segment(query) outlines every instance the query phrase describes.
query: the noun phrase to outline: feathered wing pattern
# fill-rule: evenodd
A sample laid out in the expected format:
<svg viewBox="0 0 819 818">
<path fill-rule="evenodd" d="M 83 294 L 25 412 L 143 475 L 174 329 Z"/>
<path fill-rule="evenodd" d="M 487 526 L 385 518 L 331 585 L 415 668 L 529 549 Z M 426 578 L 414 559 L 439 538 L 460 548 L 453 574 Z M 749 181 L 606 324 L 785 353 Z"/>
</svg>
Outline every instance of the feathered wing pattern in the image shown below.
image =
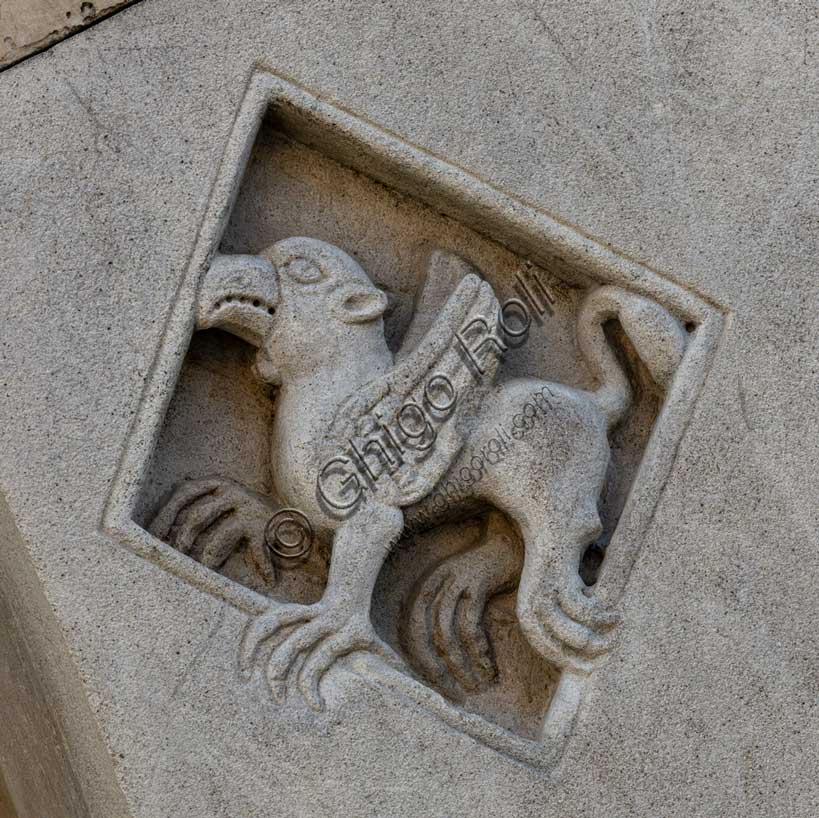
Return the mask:
<svg viewBox="0 0 819 818">
<path fill-rule="evenodd" d="M 375 379 L 344 401 L 336 412 L 327 437 L 328 453 L 346 448 L 371 477 L 371 488 L 377 497 L 392 505 L 408 506 L 426 496 L 446 471 L 468 435 L 464 420 L 474 413 L 469 411 L 491 383 L 499 362 L 499 306 L 491 286 L 473 273 L 463 278 L 420 343 L 388 373 Z"/>
<path fill-rule="evenodd" d="M 396 363 L 401 363 L 414 351 L 434 324 L 452 293 L 456 290 L 463 278 L 470 274 L 479 274 L 478 270 L 466 260 L 454 254 L 437 248 L 431 255 L 423 284 L 420 289 L 414 302 L 412 319 L 395 356 Z"/>
</svg>

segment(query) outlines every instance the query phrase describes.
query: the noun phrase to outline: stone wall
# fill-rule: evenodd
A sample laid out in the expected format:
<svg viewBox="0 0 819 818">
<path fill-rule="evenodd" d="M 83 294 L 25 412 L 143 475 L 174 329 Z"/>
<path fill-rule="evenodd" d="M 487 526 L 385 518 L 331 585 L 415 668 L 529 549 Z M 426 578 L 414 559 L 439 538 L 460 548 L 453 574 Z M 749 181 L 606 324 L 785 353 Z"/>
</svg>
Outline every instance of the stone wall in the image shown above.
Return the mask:
<svg viewBox="0 0 819 818">
<path fill-rule="evenodd" d="M 816 583 L 819 572 L 819 318 L 817 158 L 819 15 L 807 4 L 607 3 L 144 0 L 0 72 L 0 538 L 0 767 L 20 818 L 206 816 L 577 816 L 791 818 L 819 811 L 819 696 Z M 14 20 L 13 48 L 51 41 L 55 18 L 21 27 L 18 5 L 4 5 L 0 21 Z"/>
</svg>

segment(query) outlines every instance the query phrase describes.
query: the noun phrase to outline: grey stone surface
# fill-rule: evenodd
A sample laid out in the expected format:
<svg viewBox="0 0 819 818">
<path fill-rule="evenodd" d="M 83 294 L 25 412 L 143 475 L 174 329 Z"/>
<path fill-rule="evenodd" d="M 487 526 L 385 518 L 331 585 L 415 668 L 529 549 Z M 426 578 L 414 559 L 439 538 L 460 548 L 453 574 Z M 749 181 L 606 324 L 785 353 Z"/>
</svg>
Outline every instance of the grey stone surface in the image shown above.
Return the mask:
<svg viewBox="0 0 819 818">
<path fill-rule="evenodd" d="M 4 0 L 0 10 L 0 69 L 26 58 L 79 31 L 124 7 L 134 0 L 45 0 Z"/>
<path fill-rule="evenodd" d="M 0 262 L 4 291 L 0 326 L 3 648 L 2 771 L 21 818 L 31 815 L 400 816 L 808 816 L 819 810 L 816 605 L 819 433 L 816 124 L 819 19 L 811 5 L 472 2 L 460 4 L 144 2 L 0 74 Z M 199 275 L 204 304 L 212 254 L 256 256 L 279 240 L 299 234 L 346 249 L 389 300 L 383 332 L 394 353 L 417 316 L 435 316 L 440 299 L 421 286 L 435 248 L 469 260 L 505 298 L 526 259 L 543 273 L 555 298 L 554 312 L 504 364 L 504 370 L 590 391 L 599 383 L 574 341 L 580 305 L 601 284 L 643 297 L 691 327 L 684 357 L 664 390 L 631 369 L 638 399 L 631 420 L 608 438 L 612 462 L 600 514 L 611 541 L 596 593 L 623 614 L 616 641 L 576 688 L 538 658 L 510 629 L 516 605 L 499 596 L 482 624 L 495 645 L 500 679 L 488 692 L 452 692 L 458 672 L 418 679 L 362 654 L 341 658 L 325 677 L 326 708 L 317 714 L 292 690 L 277 704 L 262 673 L 247 683 L 236 669 L 241 636 L 274 596 L 312 604 L 322 595 L 326 561 L 318 550 L 283 582 L 266 575 L 244 552 L 210 568 L 147 532 L 178 482 L 217 474 L 269 499 L 283 477 L 268 472 L 266 435 L 276 398 L 251 372 L 258 321 L 239 340 L 217 328 L 194 333 Z M 399 597 L 419 580 L 423 558 L 438 566 L 483 537 L 514 547 L 515 531 L 477 520 L 396 551 L 376 582 L 371 617 L 378 636 L 400 653 L 411 612 Z M 20 750 L 27 733 L 51 747 L 31 769 Z M 629 346 L 615 327 L 607 337 L 615 349 Z M 273 111 L 255 135 L 255 112 Z"/>
</svg>

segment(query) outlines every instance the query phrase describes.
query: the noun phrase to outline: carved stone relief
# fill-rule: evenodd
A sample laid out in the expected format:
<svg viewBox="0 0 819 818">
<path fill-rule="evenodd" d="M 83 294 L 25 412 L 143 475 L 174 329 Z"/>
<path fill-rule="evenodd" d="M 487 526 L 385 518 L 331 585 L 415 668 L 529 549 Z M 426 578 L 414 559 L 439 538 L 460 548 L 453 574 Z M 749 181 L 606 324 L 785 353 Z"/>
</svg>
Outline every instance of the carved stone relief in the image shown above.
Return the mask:
<svg viewBox="0 0 819 818">
<path fill-rule="evenodd" d="M 255 76 L 234 129 L 187 280 L 182 288 L 108 508 L 105 525 L 139 553 L 249 613 L 247 629 L 236 649 L 238 672 L 251 684 L 266 684 L 279 707 L 333 708 L 333 683 L 342 668 L 435 712 L 448 724 L 526 763 L 547 767 L 559 758 L 588 680 L 615 644 L 620 624 L 620 598 L 718 336 L 722 315 L 696 295 L 621 257 L 528 205 L 269 74 Z"/>
</svg>

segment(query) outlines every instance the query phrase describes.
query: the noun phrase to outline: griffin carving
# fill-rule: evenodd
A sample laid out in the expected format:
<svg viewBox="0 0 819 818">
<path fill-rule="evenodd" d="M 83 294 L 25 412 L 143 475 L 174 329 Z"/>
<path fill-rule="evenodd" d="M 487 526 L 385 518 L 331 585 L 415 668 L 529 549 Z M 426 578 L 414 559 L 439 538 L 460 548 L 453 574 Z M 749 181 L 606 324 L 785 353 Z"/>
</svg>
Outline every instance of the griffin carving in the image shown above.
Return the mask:
<svg viewBox="0 0 819 818">
<path fill-rule="evenodd" d="M 228 329 L 255 346 L 257 375 L 278 388 L 270 446 L 271 469 L 280 501 L 306 515 L 318 534 L 333 542 L 328 581 L 321 601 L 310 605 L 276 603 L 249 624 L 240 647 L 240 667 L 250 673 L 262 657 L 271 691 L 279 699 L 294 682 L 314 709 L 324 707 L 319 682 L 337 658 L 355 651 L 370 651 L 392 665 L 404 662 L 375 632 L 370 620 L 371 596 L 384 560 L 406 527 L 432 526 L 475 506 L 498 508 L 514 522 L 524 544 L 523 564 L 509 537 L 487 535 L 482 546 L 449 562 L 427 581 L 435 611 L 433 642 L 446 659 L 446 668 L 465 683 L 492 672 L 492 656 L 480 623 L 486 600 L 520 576 L 516 616 L 533 649 L 561 668 L 585 673 L 610 646 L 619 615 L 588 594 L 577 570 L 583 550 L 600 535 L 598 504 L 609 459 L 608 431 L 623 417 L 632 399 L 630 384 L 602 328 L 606 321 L 616 317 L 658 386 L 667 386 L 685 349 L 685 332 L 671 314 L 653 301 L 610 286 L 589 292 L 578 314 L 577 342 L 598 387 L 588 391 L 532 378 L 496 379 L 501 350 L 512 331 L 490 285 L 466 261 L 437 252 L 404 344 L 395 356 L 387 347 L 382 318 L 389 302 L 354 259 L 339 248 L 311 238 L 296 237 L 280 241 L 256 256 L 217 256 L 205 277 L 199 293 L 197 326 Z M 276 508 L 272 501 L 219 478 L 181 484 L 152 525 L 152 531 L 186 553 L 195 548 L 205 563 L 218 564 L 242 538 L 264 562 L 264 526 Z M 538 395 L 526 435 L 511 436 L 503 457 L 473 480 L 476 452 Z M 435 488 L 448 480 L 462 487 L 446 504 L 431 501 Z M 429 668 L 434 664 L 427 645 L 417 645 L 417 666 Z M 464 356 L 465 344 L 478 355 L 479 373 Z M 454 608 L 465 601 L 462 615 L 455 624 Z"/>
</svg>

